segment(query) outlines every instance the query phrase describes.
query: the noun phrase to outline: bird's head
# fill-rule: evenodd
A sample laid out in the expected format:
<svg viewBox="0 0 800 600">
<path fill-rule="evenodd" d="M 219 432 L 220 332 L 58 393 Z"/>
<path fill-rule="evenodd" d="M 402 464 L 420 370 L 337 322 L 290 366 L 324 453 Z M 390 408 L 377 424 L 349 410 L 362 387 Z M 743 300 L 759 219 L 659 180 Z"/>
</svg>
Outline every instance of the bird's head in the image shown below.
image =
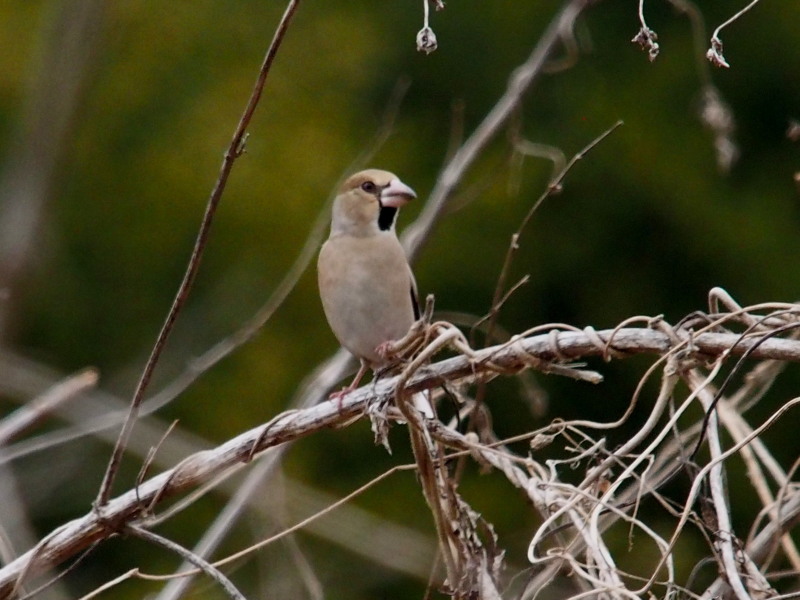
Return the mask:
<svg viewBox="0 0 800 600">
<path fill-rule="evenodd" d="M 358 236 L 371 235 L 378 231 L 387 231 L 393 228 L 397 210 L 416 196 L 415 192 L 391 172 L 374 169 L 369 169 L 357 173 L 351 176 L 342 184 L 333 206 L 332 232 Z"/>
</svg>

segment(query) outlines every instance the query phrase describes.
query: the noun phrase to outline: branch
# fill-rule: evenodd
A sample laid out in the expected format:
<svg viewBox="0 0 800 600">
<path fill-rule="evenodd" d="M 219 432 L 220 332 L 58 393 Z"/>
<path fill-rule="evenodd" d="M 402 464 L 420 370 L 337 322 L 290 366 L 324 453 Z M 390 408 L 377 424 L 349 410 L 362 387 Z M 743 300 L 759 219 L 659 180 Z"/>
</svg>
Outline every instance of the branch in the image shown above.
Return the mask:
<svg viewBox="0 0 800 600">
<path fill-rule="evenodd" d="M 571 30 L 576 19 L 586 7 L 592 4 L 592 0 L 570 0 L 551 22 L 527 60 L 514 70 L 503 95 L 443 169 L 423 210 L 414 224 L 406 229 L 402 237 L 410 260 L 414 259 L 445 209 L 447 202 L 463 178 L 465 173 L 492 139 L 499 133 L 521 102 L 523 96 L 544 71 L 549 57 L 564 37 L 564 32 Z"/>
<path fill-rule="evenodd" d="M 0 598 L 8 598 L 24 576 L 33 575 L 62 562 L 95 542 L 109 537 L 130 523 L 143 518 L 161 502 L 198 486 L 248 461 L 253 455 L 330 427 L 343 425 L 364 413 L 368 403 L 386 401 L 394 397 L 400 376 L 382 380 L 359 389 L 343 398 L 340 408 L 337 402 L 325 402 L 309 408 L 284 412 L 266 424 L 250 430 L 213 449 L 192 454 L 174 468 L 152 478 L 109 502 L 101 515 L 93 511 L 57 529 L 41 541 L 39 545 L 0 570 Z M 420 368 L 407 381 L 404 392 L 425 391 L 446 383 L 463 384 L 483 381 L 534 367 L 547 372 L 558 363 L 591 356 L 622 357 L 642 353 L 662 355 L 680 350 L 686 358 L 704 359 L 725 354 L 741 355 L 747 352 L 753 359 L 771 359 L 800 362 L 800 341 L 778 338 L 743 337 L 737 334 L 709 332 L 695 334 L 681 329 L 665 332 L 647 328 L 628 328 L 600 331 L 587 330 L 560 331 L 553 329 L 546 333 L 526 337 L 516 336 L 509 342 L 440 361 Z"/>
<path fill-rule="evenodd" d="M 260 99 L 266 79 L 278 49 L 284 37 L 290 21 L 300 0 L 290 0 L 275 33 L 262 65 L 255 85 L 224 158 L 219 175 L 207 204 L 191 256 L 181 283 L 141 375 L 130 404 L 130 409 L 112 453 L 95 504 L 96 509 L 102 508 L 110 496 L 113 483 L 135 422 L 149 382 L 177 318 L 187 299 L 199 267 L 213 220 L 235 160 L 241 156 L 245 149 L 246 131 Z"/>
<path fill-rule="evenodd" d="M 92 368 L 86 368 L 58 383 L 39 396 L 28 402 L 23 406 L 0 421 L 0 446 L 5 445 L 11 440 L 19 435 L 56 410 L 63 404 L 96 385 L 98 378 L 98 372 Z"/>
<path fill-rule="evenodd" d="M 228 578 L 212 565 L 200 557 L 172 541 L 138 526 L 130 525 L 125 530 L 143 539 L 150 542 L 163 547 L 176 553 L 187 561 L 191 562 L 217 582 L 226 592 L 229 596 L 235 600 L 247 600 Z"/>
</svg>

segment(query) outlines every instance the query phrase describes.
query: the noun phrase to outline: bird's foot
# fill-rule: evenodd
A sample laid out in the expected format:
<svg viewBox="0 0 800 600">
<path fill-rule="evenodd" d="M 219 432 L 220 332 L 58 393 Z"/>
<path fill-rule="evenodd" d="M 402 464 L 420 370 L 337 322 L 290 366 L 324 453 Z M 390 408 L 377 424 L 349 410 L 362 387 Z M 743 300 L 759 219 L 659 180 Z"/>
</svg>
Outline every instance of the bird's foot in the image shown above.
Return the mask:
<svg viewBox="0 0 800 600">
<path fill-rule="evenodd" d="M 425 344 L 428 336 L 427 333 L 430 325 L 428 321 L 421 319 L 413 323 L 408 332 L 401 338 L 394 340 L 388 340 L 383 342 L 376 347 L 374 351 L 380 357 L 383 362 L 401 362 L 412 355 Z"/>
<path fill-rule="evenodd" d="M 397 345 L 395 341 L 389 340 L 391 341 L 386 341 L 378 345 L 375 349 L 375 353 L 385 362 L 389 362 L 393 358 L 397 357 Z"/>
<path fill-rule="evenodd" d="M 360 368 L 352 382 L 338 391 L 329 394 L 329 400 L 336 400 L 338 409 L 341 414 L 343 406 L 342 404 L 344 397 L 358 387 L 359 384 L 364 375 L 369 368 L 369 364 L 364 360 L 362 358 Z"/>
</svg>

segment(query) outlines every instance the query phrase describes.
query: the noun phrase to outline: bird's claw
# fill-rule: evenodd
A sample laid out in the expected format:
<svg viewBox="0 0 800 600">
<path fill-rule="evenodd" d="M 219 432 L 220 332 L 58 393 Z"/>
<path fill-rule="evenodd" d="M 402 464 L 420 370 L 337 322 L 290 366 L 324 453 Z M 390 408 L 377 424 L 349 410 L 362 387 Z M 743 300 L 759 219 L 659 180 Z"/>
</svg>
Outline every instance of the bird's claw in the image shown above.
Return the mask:
<svg viewBox="0 0 800 600">
<path fill-rule="evenodd" d="M 377 346 L 375 349 L 375 353 L 383 360 L 388 362 L 392 358 L 396 356 L 396 346 L 394 341 L 385 341 Z"/>
</svg>

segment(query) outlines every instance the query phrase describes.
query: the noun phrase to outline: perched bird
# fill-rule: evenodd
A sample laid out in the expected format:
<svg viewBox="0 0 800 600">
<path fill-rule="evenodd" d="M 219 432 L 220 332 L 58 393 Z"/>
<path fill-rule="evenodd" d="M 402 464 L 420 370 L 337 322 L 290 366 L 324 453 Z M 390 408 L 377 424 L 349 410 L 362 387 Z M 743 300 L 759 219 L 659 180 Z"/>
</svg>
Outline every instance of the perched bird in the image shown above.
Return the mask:
<svg viewBox="0 0 800 600">
<path fill-rule="evenodd" d="M 390 172 L 370 169 L 352 175 L 343 183 L 333 204 L 330 236 L 321 249 L 318 260 L 318 279 L 320 295 L 327 320 L 339 342 L 361 361 L 361 368 L 351 384 L 332 396 L 340 398 L 356 387 L 368 368 L 376 369 L 385 365 L 384 350 L 389 342 L 402 338 L 420 315 L 415 281 L 404 251 L 395 233 L 395 221 L 399 208 L 416 197 L 415 192 Z"/>
</svg>

